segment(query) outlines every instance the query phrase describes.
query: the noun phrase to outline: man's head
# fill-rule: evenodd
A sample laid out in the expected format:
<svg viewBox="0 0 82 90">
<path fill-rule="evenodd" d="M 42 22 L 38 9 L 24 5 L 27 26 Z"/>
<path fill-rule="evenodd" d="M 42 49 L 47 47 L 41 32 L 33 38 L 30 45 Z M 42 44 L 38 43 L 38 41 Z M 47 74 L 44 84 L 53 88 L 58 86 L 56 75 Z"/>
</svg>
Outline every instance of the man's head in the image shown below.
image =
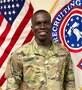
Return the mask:
<svg viewBox="0 0 82 90">
<path fill-rule="evenodd" d="M 49 13 L 47 11 L 43 10 L 40 10 L 36 11 L 32 17 L 31 21 L 32 25 L 31 27 L 34 33 L 35 37 L 35 39 L 41 41 L 45 41 L 50 40 L 51 30 L 52 30 L 51 17 Z"/>
</svg>

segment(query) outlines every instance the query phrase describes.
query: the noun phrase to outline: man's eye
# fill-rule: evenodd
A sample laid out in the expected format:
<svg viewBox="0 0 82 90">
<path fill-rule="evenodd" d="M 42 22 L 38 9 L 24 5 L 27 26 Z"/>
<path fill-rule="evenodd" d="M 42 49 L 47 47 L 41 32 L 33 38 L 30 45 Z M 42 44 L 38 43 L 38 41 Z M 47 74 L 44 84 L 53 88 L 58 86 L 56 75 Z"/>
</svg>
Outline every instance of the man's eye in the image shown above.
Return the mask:
<svg viewBox="0 0 82 90">
<path fill-rule="evenodd" d="M 50 24 L 50 22 L 44 22 L 44 24 Z"/>
<path fill-rule="evenodd" d="M 40 25 L 42 23 L 38 22 L 36 23 L 34 24 L 36 25 Z"/>
</svg>

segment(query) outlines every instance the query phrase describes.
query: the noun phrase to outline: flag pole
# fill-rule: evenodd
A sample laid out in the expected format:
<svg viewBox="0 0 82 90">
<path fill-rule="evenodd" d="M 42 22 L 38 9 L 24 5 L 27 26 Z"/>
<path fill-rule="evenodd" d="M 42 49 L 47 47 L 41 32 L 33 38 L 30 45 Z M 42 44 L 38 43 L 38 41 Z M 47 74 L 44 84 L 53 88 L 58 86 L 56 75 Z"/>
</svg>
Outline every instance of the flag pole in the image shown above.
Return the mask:
<svg viewBox="0 0 82 90">
<path fill-rule="evenodd" d="M 53 5 L 49 12 L 50 13 L 52 13 L 55 7 L 59 0 L 56 0 Z"/>
</svg>

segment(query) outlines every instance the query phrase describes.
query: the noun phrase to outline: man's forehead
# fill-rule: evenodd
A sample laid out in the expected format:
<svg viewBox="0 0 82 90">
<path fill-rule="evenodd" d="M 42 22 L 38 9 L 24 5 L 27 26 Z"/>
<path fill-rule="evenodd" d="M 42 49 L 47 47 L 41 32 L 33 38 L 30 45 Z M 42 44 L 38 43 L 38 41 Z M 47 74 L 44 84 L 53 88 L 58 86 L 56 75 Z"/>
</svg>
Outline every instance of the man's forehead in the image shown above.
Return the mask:
<svg viewBox="0 0 82 90">
<path fill-rule="evenodd" d="M 47 20 L 45 19 L 50 20 L 50 15 L 47 13 L 36 13 L 38 14 L 34 15 L 33 19 L 36 20 Z"/>
</svg>

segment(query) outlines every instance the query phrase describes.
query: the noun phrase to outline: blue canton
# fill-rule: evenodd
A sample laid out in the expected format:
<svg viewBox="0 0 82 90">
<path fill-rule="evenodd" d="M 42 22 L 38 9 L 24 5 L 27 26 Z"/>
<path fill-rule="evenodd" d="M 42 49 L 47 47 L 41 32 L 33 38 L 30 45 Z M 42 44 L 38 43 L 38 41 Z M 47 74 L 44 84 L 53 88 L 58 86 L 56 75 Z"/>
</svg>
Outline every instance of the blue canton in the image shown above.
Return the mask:
<svg viewBox="0 0 82 90">
<path fill-rule="evenodd" d="M 21 10 L 24 4 L 25 0 L 1 0 L 0 3 L 0 12 L 11 25 L 12 25 L 12 24 Z"/>
</svg>

